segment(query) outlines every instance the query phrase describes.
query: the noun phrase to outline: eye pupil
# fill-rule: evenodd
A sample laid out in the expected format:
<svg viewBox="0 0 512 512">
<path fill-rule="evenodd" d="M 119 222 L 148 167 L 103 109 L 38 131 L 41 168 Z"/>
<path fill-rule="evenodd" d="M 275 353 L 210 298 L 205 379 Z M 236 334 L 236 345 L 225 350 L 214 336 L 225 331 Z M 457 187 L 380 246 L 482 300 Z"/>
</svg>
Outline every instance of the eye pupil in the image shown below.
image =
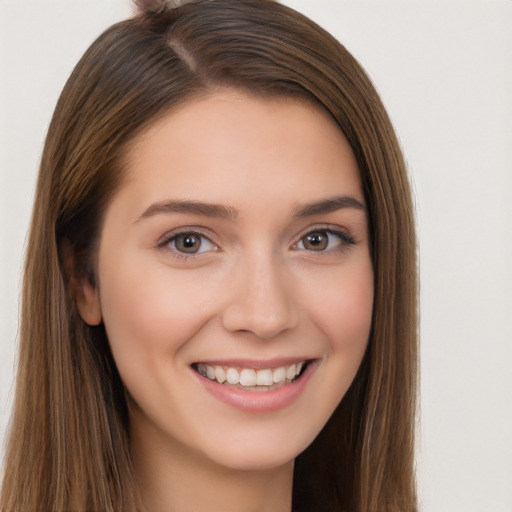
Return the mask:
<svg viewBox="0 0 512 512">
<path fill-rule="evenodd" d="M 327 234 L 323 231 L 317 231 L 308 234 L 303 238 L 303 242 L 304 246 L 307 250 L 321 251 L 327 248 L 328 242 L 328 238 Z"/>
<path fill-rule="evenodd" d="M 199 236 L 193 234 L 187 233 L 189 234 L 185 234 L 177 236 L 175 242 L 176 247 L 179 251 L 187 253 L 194 253 L 198 251 L 201 245 L 201 240 Z"/>
</svg>

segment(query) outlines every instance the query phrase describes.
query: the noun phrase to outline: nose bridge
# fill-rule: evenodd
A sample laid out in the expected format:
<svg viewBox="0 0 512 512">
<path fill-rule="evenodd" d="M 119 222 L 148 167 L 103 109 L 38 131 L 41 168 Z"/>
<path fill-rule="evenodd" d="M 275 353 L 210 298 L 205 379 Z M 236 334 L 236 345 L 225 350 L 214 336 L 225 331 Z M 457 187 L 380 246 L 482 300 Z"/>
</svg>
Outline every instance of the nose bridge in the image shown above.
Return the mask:
<svg viewBox="0 0 512 512">
<path fill-rule="evenodd" d="M 278 256 L 270 251 L 266 250 L 252 251 L 250 256 L 241 258 L 234 273 L 229 302 L 226 306 L 223 313 L 223 321 L 225 328 L 231 331 L 244 331 L 251 332 L 263 339 L 269 339 L 277 335 L 281 332 L 294 327 L 298 320 L 298 314 L 295 303 L 285 265 Z"/>
</svg>

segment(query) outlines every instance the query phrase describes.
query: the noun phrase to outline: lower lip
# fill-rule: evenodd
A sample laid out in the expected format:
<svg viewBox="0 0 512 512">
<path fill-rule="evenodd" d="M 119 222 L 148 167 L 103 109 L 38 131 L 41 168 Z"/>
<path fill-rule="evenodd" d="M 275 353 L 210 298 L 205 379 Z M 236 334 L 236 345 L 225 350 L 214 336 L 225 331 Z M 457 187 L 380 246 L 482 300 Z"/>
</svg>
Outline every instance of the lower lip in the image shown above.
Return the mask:
<svg viewBox="0 0 512 512">
<path fill-rule="evenodd" d="M 219 400 L 229 405 L 244 411 L 254 413 L 267 413 L 277 411 L 285 408 L 293 403 L 302 393 L 306 387 L 316 366 L 314 362 L 310 362 L 301 376 L 296 380 L 269 391 L 245 391 L 242 389 L 232 387 L 207 378 L 192 370 L 209 393 Z"/>
</svg>

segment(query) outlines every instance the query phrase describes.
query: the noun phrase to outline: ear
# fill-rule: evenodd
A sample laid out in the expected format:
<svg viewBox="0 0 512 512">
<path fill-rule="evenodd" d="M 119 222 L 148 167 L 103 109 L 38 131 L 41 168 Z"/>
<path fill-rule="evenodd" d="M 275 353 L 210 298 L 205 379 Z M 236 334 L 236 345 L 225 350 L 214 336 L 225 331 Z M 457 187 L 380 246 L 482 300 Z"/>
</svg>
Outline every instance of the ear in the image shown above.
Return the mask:
<svg viewBox="0 0 512 512">
<path fill-rule="evenodd" d="M 78 289 L 75 294 L 77 307 L 80 315 L 84 321 L 91 326 L 98 326 L 102 321 L 101 306 L 100 304 L 98 287 L 89 276 L 85 276 L 80 284 L 78 282 Z"/>
<path fill-rule="evenodd" d="M 72 245 L 68 240 L 64 240 L 61 247 L 61 253 L 69 288 L 71 299 L 75 304 L 81 317 L 85 323 L 91 326 L 98 326 L 102 321 L 101 307 L 97 282 L 95 278 L 94 272 L 87 262 L 89 255 L 79 253 L 74 250 Z"/>
</svg>

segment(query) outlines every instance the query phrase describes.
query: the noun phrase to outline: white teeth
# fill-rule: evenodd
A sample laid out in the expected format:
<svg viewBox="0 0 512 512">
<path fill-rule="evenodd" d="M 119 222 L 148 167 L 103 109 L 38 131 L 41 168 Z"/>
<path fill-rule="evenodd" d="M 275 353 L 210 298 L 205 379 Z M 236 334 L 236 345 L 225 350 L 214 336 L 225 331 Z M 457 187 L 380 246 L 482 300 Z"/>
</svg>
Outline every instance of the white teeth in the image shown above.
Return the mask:
<svg viewBox="0 0 512 512">
<path fill-rule="evenodd" d="M 286 378 L 290 380 L 292 380 L 297 374 L 296 370 L 296 366 L 297 365 L 293 364 L 287 368 L 286 371 Z"/>
<path fill-rule="evenodd" d="M 227 372 L 226 373 L 226 379 L 229 384 L 238 384 L 240 381 L 240 377 L 239 373 L 236 369 L 232 368 L 228 368 Z"/>
<path fill-rule="evenodd" d="M 264 370 L 259 370 L 256 374 L 256 384 L 259 385 L 264 385 L 269 386 L 273 384 L 273 382 L 274 384 L 272 371 L 269 369 L 262 369 Z"/>
<path fill-rule="evenodd" d="M 222 384 L 226 382 L 233 385 L 239 384 L 245 387 L 252 388 L 256 386 L 269 386 L 287 381 L 291 381 L 301 373 L 305 363 L 304 361 L 288 366 L 283 366 L 272 369 L 271 368 L 256 370 L 249 368 L 238 369 L 230 367 L 213 366 L 203 363 L 198 363 L 196 369 L 201 375 L 211 380 L 215 380 Z"/>
<path fill-rule="evenodd" d="M 218 366 L 216 366 L 214 371 L 215 377 L 215 378 L 218 382 L 222 384 L 223 383 L 226 381 L 226 373 L 222 367 Z"/>
<path fill-rule="evenodd" d="M 286 371 L 284 367 L 280 367 L 273 370 L 273 382 L 277 383 L 284 382 L 286 379 Z"/>
<path fill-rule="evenodd" d="M 257 382 L 257 375 L 255 371 L 251 369 L 243 369 L 240 374 L 240 384 L 243 386 L 255 386 Z"/>
<path fill-rule="evenodd" d="M 207 365 L 206 367 L 207 377 L 212 380 L 215 379 L 215 369 L 212 367 Z"/>
</svg>

